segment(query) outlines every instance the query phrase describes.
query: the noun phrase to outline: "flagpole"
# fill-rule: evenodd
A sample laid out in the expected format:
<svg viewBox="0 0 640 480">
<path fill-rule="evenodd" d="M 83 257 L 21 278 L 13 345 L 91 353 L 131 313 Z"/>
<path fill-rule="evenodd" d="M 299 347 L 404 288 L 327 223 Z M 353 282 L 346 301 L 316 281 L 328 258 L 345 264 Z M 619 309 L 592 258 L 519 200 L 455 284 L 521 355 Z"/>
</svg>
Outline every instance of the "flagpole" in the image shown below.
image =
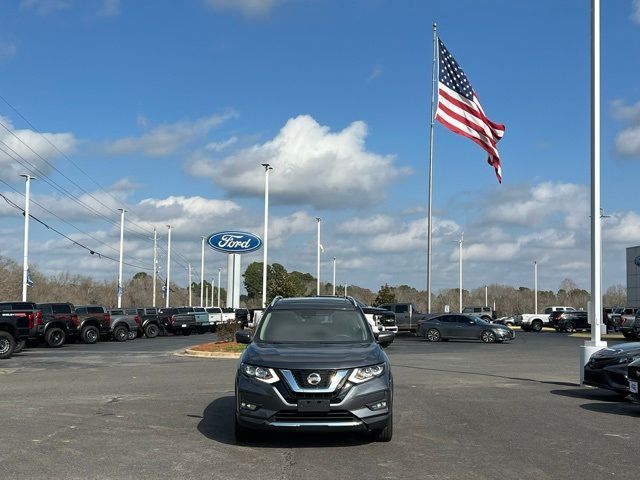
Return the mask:
<svg viewBox="0 0 640 480">
<path fill-rule="evenodd" d="M 435 101 L 436 78 L 437 72 L 437 25 L 434 21 L 433 26 L 433 50 L 432 73 L 431 115 L 430 124 L 429 153 L 428 178 L 428 223 L 427 246 L 427 311 L 431 314 L 431 293 L 432 279 L 431 275 L 432 269 L 432 185 L 433 163 L 433 143 L 434 139 Z"/>
<path fill-rule="evenodd" d="M 153 229 L 153 273 L 152 278 L 153 282 L 152 291 L 152 305 L 155 309 L 156 305 L 156 294 L 157 268 L 157 230 L 155 226 Z"/>
</svg>

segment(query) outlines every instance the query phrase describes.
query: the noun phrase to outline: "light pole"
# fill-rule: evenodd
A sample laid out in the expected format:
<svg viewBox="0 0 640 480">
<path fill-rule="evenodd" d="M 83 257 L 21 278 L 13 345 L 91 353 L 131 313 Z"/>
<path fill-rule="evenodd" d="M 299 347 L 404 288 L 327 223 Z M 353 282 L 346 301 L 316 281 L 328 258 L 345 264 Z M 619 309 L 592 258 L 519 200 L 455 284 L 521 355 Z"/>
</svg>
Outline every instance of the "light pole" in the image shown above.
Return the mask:
<svg viewBox="0 0 640 480">
<path fill-rule="evenodd" d="M 24 178 L 26 182 L 25 187 L 24 230 L 23 272 L 22 293 L 22 301 L 27 302 L 27 290 L 29 282 L 28 252 L 29 236 L 30 200 L 30 181 L 35 178 L 28 175 L 19 175 Z"/>
<path fill-rule="evenodd" d="M 269 171 L 273 169 L 268 163 L 261 164 L 265 169 L 265 189 L 264 212 L 264 224 L 263 247 L 263 264 L 262 287 L 262 307 L 266 308 L 267 284 L 267 266 L 268 244 L 268 218 L 269 196 Z"/>
<path fill-rule="evenodd" d="M 190 263 L 188 265 L 188 286 L 189 290 L 188 291 L 188 295 L 189 307 L 192 307 L 192 267 Z M 202 306 L 202 305 L 203 304 L 199 305 Z"/>
<path fill-rule="evenodd" d="M 215 279 L 212 278 L 211 283 L 212 288 L 211 293 L 210 307 L 212 307 L 214 304 L 214 299 L 215 283 Z"/>
<path fill-rule="evenodd" d="M 344 286 L 344 296 L 347 297 L 347 289 L 348 285 L 346 283 Z"/>
<path fill-rule="evenodd" d="M 219 267 L 218 270 L 218 281 L 217 300 L 217 307 L 220 308 L 220 296 L 221 276 L 221 272 L 222 268 Z"/>
<path fill-rule="evenodd" d="M 538 312 L 538 270 L 537 261 L 534 261 L 534 313 L 537 314 Z"/>
<path fill-rule="evenodd" d="M 333 260 L 333 296 L 337 295 L 336 294 L 336 258 L 334 255 Z"/>
<path fill-rule="evenodd" d="M 488 287 L 489 286 L 485 285 L 485 301 L 484 305 L 487 306 L 488 306 Z"/>
<path fill-rule="evenodd" d="M 167 260 L 166 286 L 165 305 L 166 308 L 169 308 L 170 296 L 170 275 L 171 269 L 170 271 L 171 263 L 171 232 L 172 228 L 171 225 L 167 225 L 168 231 L 168 237 Z"/>
<path fill-rule="evenodd" d="M 204 289 L 204 280 L 205 276 L 204 269 L 205 242 L 205 238 L 203 235 L 201 238 L 201 271 L 200 294 L 200 308 L 204 305 L 203 301 Z"/>
<path fill-rule="evenodd" d="M 210 287 L 206 286 L 206 297 L 204 298 L 208 298 L 209 288 Z"/>
<path fill-rule="evenodd" d="M 123 282 L 123 266 L 124 244 L 124 219 L 126 210 L 122 208 L 117 209 L 121 212 L 120 239 L 119 264 L 118 282 L 117 293 L 117 304 L 118 308 L 122 308 Z"/>
<path fill-rule="evenodd" d="M 585 342 L 580 351 L 580 384 L 584 379 L 584 366 L 589 360 L 592 354 L 608 344 L 601 340 L 602 302 L 601 267 L 601 206 L 600 183 L 600 150 L 601 146 L 600 137 L 601 132 L 600 117 L 601 113 L 600 102 L 600 0 L 592 0 L 591 5 L 591 107 L 591 263 L 591 293 L 590 310 L 588 314 L 591 327 L 591 340 Z"/>
<path fill-rule="evenodd" d="M 152 279 L 153 283 L 152 288 L 152 305 L 155 309 L 156 305 L 156 292 L 157 262 L 157 231 L 155 226 L 153 229 L 153 268 Z"/>
<path fill-rule="evenodd" d="M 463 277 L 463 252 L 464 234 L 462 231 L 461 236 L 459 243 L 459 305 L 460 310 L 461 314 L 463 309 L 462 304 L 462 299 Z"/>
<path fill-rule="evenodd" d="M 320 217 L 316 217 L 317 223 L 317 296 L 321 295 L 320 294 L 320 256 L 321 242 L 320 244 L 321 219 Z"/>
</svg>

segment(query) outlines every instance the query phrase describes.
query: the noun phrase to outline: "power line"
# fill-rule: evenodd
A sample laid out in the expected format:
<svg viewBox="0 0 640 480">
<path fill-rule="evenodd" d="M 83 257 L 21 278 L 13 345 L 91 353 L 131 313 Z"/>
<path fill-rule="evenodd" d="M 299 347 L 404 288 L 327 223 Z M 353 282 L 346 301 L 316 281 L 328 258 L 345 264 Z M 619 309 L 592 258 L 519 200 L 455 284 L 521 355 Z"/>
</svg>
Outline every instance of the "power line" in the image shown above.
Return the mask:
<svg viewBox="0 0 640 480">
<path fill-rule="evenodd" d="M 28 214 L 30 218 L 56 233 L 72 243 L 88 251 L 93 255 L 98 255 L 99 258 L 104 258 L 116 262 L 120 260 L 101 253 L 75 240 L 31 214 Z M 7 204 L 21 211 L 24 216 L 26 211 L 3 194 L 0 193 L 0 197 L 4 199 Z M 126 265 L 138 269 L 152 271 L 151 269 L 126 262 L 122 263 Z"/>
</svg>

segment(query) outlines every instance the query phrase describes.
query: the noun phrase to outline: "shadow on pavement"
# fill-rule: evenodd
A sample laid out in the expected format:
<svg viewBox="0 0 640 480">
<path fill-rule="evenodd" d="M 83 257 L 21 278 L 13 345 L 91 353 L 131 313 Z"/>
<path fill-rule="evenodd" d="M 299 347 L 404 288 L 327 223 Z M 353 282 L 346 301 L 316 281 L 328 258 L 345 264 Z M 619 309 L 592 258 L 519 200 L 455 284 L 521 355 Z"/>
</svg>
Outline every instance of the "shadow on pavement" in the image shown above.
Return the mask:
<svg viewBox="0 0 640 480">
<path fill-rule="evenodd" d="M 594 388 L 573 388 L 575 389 L 554 390 L 550 391 L 551 394 L 568 397 L 575 398 L 605 402 L 623 402 L 624 397 L 615 393 L 615 392 L 604 389 Z"/>
<path fill-rule="evenodd" d="M 581 408 L 593 412 L 619 415 L 624 416 L 640 418 L 640 405 L 626 401 L 613 403 L 614 402 L 601 403 L 592 403 L 581 405 Z"/>
<path fill-rule="evenodd" d="M 254 440 L 245 444 L 255 448 L 307 448 L 330 447 L 343 447 L 364 445 L 372 442 L 365 433 L 310 433 L 257 431 Z M 234 432 L 235 396 L 225 396 L 215 400 L 206 407 L 203 413 L 202 418 L 197 427 L 198 431 L 207 438 L 227 445 L 237 445 Z"/>
</svg>

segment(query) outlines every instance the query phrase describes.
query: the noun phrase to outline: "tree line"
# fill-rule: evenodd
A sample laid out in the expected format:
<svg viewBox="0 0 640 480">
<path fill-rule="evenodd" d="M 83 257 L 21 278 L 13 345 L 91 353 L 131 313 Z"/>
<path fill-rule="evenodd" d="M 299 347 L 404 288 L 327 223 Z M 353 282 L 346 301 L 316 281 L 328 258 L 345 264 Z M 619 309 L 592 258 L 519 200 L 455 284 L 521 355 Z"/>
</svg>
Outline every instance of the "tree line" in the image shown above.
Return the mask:
<svg viewBox="0 0 640 480">
<path fill-rule="evenodd" d="M 113 307 L 116 303 L 117 280 L 96 280 L 89 276 L 65 273 L 50 275 L 41 274 L 35 266 L 31 266 L 30 271 L 34 286 L 29 288 L 28 297 L 30 301 L 40 302 L 51 301 L 67 301 L 76 304 L 100 304 Z M 317 280 L 312 274 L 296 271 L 288 272 L 282 264 L 274 263 L 267 266 L 267 302 L 279 295 L 284 297 L 316 295 Z M 348 294 L 370 305 L 398 302 L 411 302 L 421 311 L 427 311 L 427 292 L 407 285 L 391 286 L 385 283 L 377 292 L 358 286 L 348 285 Z M 521 313 L 532 313 L 534 306 L 534 293 L 532 289 L 498 284 L 487 285 L 488 306 L 494 305 L 499 316 Z M 543 290 L 538 291 L 538 311 L 553 305 L 563 305 L 586 310 L 590 295 L 586 290 L 579 288 L 572 279 L 563 279 L 557 291 Z M 124 283 L 123 306 L 149 306 L 152 302 L 152 276 L 139 271 Z M 21 298 L 22 286 L 22 267 L 13 260 L 0 256 L 0 299 L 16 300 Z M 247 294 L 241 296 L 241 305 L 250 308 L 259 308 L 262 302 L 262 262 L 251 262 L 242 277 Z M 457 311 L 459 306 L 459 289 L 441 289 L 432 295 L 432 312 L 442 312 L 448 304 L 451 311 Z M 626 305 L 626 288 L 622 285 L 615 285 L 608 288 L 603 296 L 603 305 L 612 307 Z M 477 306 L 485 304 L 485 287 L 481 287 L 471 290 L 463 289 L 463 306 Z M 171 282 L 171 305 L 188 305 L 188 289 Z M 191 285 L 193 304 L 198 306 L 200 295 L 200 284 L 194 281 Z M 331 295 L 334 287 L 331 283 L 320 282 L 320 295 Z M 157 279 L 157 306 L 165 305 L 161 295 L 162 282 Z M 226 290 L 221 288 L 221 307 L 226 305 Z M 336 295 L 344 295 L 344 285 L 336 285 Z M 217 303 L 217 286 L 214 286 L 214 304 Z M 204 285 L 208 287 L 210 298 L 212 285 L 205 280 Z"/>
</svg>

